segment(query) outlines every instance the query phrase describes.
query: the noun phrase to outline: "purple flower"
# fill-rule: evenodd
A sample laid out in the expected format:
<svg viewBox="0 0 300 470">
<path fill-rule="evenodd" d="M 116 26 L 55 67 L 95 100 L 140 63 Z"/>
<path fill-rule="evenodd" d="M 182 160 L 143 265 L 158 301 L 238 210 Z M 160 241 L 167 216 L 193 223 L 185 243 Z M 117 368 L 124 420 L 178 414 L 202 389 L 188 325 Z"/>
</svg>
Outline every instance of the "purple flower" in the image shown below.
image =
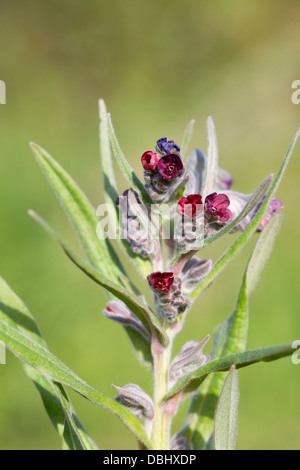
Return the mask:
<svg viewBox="0 0 300 470">
<path fill-rule="evenodd" d="M 215 192 L 206 197 L 205 202 L 205 214 L 210 218 L 217 218 L 217 220 L 221 222 L 225 222 L 229 220 L 232 216 L 232 214 L 228 207 L 230 205 L 230 201 L 227 195 L 223 194 L 218 194 Z"/>
<path fill-rule="evenodd" d="M 161 154 L 163 155 L 175 153 L 175 154 L 180 152 L 180 148 L 173 140 L 169 140 L 169 142 L 165 136 L 164 138 L 160 138 L 157 142 L 157 147 Z"/>
<path fill-rule="evenodd" d="M 160 159 L 157 165 L 157 170 L 161 176 L 165 179 L 169 180 L 174 179 L 178 177 L 183 173 L 184 167 L 183 163 L 181 159 L 178 155 L 172 154 L 170 154 L 165 156 Z"/>
</svg>

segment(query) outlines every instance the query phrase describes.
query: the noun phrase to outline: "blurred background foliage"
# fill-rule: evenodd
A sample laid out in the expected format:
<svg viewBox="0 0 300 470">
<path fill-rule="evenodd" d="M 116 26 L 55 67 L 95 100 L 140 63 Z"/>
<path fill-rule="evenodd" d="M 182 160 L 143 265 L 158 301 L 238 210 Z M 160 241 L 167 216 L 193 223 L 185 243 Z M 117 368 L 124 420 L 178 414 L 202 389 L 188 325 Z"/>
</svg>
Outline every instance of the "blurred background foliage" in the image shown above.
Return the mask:
<svg viewBox="0 0 300 470">
<path fill-rule="evenodd" d="M 291 82 L 299 78 L 299 2 L 270 0 L 245 2 L 235 0 L 221 1 L 140 0 L 40 1 L 2 0 L 0 4 L 0 77 L 7 85 L 7 105 L 0 105 L 0 273 L 31 309 L 52 351 L 83 378 L 104 393 L 115 396 L 110 383 L 121 385 L 135 381 L 151 394 L 151 373 L 138 365 L 123 330 L 102 316 L 105 299 L 103 293 L 68 261 L 60 249 L 27 215 L 27 209 L 34 208 L 75 244 L 74 235 L 62 210 L 35 162 L 28 145 L 32 140 L 44 147 L 70 172 L 96 206 L 103 202 L 101 174 L 98 153 L 98 98 L 103 97 L 111 113 L 123 150 L 141 176 L 140 155 L 153 147 L 158 137 L 167 136 L 180 142 L 184 128 L 191 118 L 197 118 L 192 144 L 206 150 L 205 119 L 212 114 L 217 129 L 221 162 L 233 175 L 237 191 L 251 192 L 266 174 L 277 170 L 299 124 L 299 107 L 291 103 Z M 299 162 L 299 143 L 278 195 L 285 203 L 285 220 L 261 284 L 251 301 L 249 347 L 253 348 L 300 339 L 299 300 Z M 256 365 L 240 371 L 241 398 L 238 449 L 299 449 L 299 368 L 286 359 L 277 363 Z M 7 366 L 0 366 L 0 449 L 55 449 L 60 443 L 44 412 L 37 393 L 16 359 L 8 353 Z M 184 341 L 201 339 L 229 315 L 234 307 L 242 273 L 249 251 L 249 247 L 196 303 L 175 346 L 176 353 Z M 136 448 L 134 439 L 115 417 L 71 393 L 78 415 L 102 449 Z M 215 259 L 231 241 L 229 235 L 225 241 L 217 244 L 209 252 Z M 177 427 L 183 423 L 185 405 L 176 419 Z M 117 171 L 120 189 L 126 189 L 126 184 Z"/>
</svg>

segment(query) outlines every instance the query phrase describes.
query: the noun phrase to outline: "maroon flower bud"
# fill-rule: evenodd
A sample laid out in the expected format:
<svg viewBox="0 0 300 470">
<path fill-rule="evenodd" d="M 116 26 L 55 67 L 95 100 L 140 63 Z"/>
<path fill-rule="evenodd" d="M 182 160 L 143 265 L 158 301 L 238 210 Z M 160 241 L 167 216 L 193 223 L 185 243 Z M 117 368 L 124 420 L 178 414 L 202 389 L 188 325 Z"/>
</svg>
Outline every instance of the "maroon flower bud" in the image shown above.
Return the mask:
<svg viewBox="0 0 300 470">
<path fill-rule="evenodd" d="M 205 214 L 210 218 L 217 218 L 217 220 L 221 222 L 225 222 L 229 220 L 232 216 L 232 214 L 228 207 L 230 205 L 230 201 L 227 195 L 223 194 L 218 194 L 215 192 L 206 197 L 205 202 Z"/>
<path fill-rule="evenodd" d="M 201 213 L 202 211 L 202 199 L 201 195 L 195 194 L 193 194 L 186 197 L 182 197 L 178 202 L 177 208 L 181 213 L 183 215 L 189 218 L 191 218 L 195 217 Z"/>
<path fill-rule="evenodd" d="M 149 151 L 147 151 L 142 155 L 141 160 L 144 170 L 151 173 L 154 172 L 158 162 L 160 158 L 156 153 Z"/>
<path fill-rule="evenodd" d="M 165 179 L 170 180 L 174 179 L 178 177 L 183 173 L 184 167 L 183 163 L 181 159 L 178 155 L 174 154 L 170 154 L 165 156 L 160 159 L 157 165 L 157 169 L 160 175 Z"/>
<path fill-rule="evenodd" d="M 163 293 L 169 292 L 174 281 L 174 276 L 172 272 L 154 272 L 147 277 L 149 284 L 153 290 Z"/>
</svg>

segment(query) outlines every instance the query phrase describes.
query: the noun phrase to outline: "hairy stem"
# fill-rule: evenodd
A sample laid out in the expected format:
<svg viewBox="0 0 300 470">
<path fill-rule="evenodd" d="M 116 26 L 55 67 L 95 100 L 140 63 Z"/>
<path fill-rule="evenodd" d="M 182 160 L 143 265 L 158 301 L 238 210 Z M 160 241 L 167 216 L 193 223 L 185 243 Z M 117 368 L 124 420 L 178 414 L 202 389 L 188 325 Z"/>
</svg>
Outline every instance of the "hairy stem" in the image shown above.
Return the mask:
<svg viewBox="0 0 300 470">
<path fill-rule="evenodd" d="M 162 400 L 168 390 L 168 370 L 169 370 L 172 341 L 170 343 L 167 347 L 163 347 L 158 341 L 156 337 L 154 337 L 152 343 L 152 351 L 154 362 L 154 404 L 155 412 L 152 431 L 152 445 L 155 450 L 169 450 L 170 428 L 171 420 L 172 416 L 163 404 Z"/>
</svg>

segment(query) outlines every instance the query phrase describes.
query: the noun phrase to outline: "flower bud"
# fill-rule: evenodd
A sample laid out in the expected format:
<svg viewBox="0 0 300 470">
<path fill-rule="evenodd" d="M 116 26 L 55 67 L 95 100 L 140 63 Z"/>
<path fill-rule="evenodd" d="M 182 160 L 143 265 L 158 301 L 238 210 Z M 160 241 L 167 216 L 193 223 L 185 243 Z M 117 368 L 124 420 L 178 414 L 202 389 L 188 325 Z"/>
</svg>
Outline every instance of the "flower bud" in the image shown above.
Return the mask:
<svg viewBox="0 0 300 470">
<path fill-rule="evenodd" d="M 182 281 L 182 292 L 189 295 L 197 286 L 201 281 L 201 280 L 205 278 L 211 270 L 212 266 L 212 260 L 208 259 L 200 259 L 193 257 L 186 261 L 182 268 L 180 273 L 180 277 Z"/>
<path fill-rule="evenodd" d="M 180 354 L 175 358 L 170 367 L 169 372 L 169 378 L 171 382 L 175 382 L 182 377 L 193 372 L 200 366 L 206 363 L 208 359 L 202 352 L 203 347 L 205 346 L 209 339 L 209 335 L 208 335 L 199 343 L 195 341 L 190 341 L 185 344 L 181 350 Z"/>
<path fill-rule="evenodd" d="M 198 149 L 194 149 L 188 158 L 187 163 L 187 170 L 189 177 L 189 179 L 185 187 L 184 192 L 184 196 L 188 196 L 190 194 L 201 194 L 203 188 L 203 184 L 205 173 L 206 159 L 203 153 Z"/>
<path fill-rule="evenodd" d="M 128 384 L 123 387 L 119 387 L 112 385 L 120 394 L 114 399 L 120 404 L 125 407 L 132 413 L 139 418 L 144 418 L 152 420 L 154 416 L 154 408 L 153 403 L 151 399 L 138 385 L 134 384 Z"/>
<path fill-rule="evenodd" d="M 283 208 L 283 205 L 281 201 L 277 199 L 273 199 L 270 204 L 266 212 L 257 229 L 258 232 L 261 232 L 264 228 L 269 222 L 276 212 L 282 208 Z"/>
<path fill-rule="evenodd" d="M 150 151 L 146 151 L 142 156 L 141 159 L 144 170 L 150 173 L 153 173 L 155 170 L 158 162 L 160 158 L 156 153 Z"/>
<path fill-rule="evenodd" d="M 142 162 L 144 169 L 145 188 L 153 201 L 156 202 L 168 202 L 173 197 L 175 192 L 186 182 L 186 177 L 183 163 L 179 155 L 180 149 L 173 141 L 169 141 L 165 138 L 158 140 L 158 150 L 162 156 L 161 158 L 155 153 L 149 151 L 144 153 L 142 157 Z"/>
<path fill-rule="evenodd" d="M 169 140 L 169 142 L 166 137 L 165 137 L 158 140 L 156 145 L 157 149 L 161 154 L 161 155 L 174 154 L 180 153 L 180 148 L 173 140 Z"/>
<path fill-rule="evenodd" d="M 135 314 L 130 310 L 127 307 L 123 302 L 115 300 L 117 301 L 109 301 L 106 307 L 103 311 L 104 316 L 125 326 L 130 327 L 134 329 L 140 333 L 145 339 L 150 340 L 150 335 L 148 331 L 143 324 Z"/>
<path fill-rule="evenodd" d="M 223 169 L 219 168 L 217 178 L 217 185 L 218 189 L 223 190 L 228 190 L 232 186 L 233 180 L 229 172 Z"/>
<path fill-rule="evenodd" d="M 181 281 L 178 277 L 173 277 L 173 273 L 167 273 L 153 273 L 148 276 L 148 282 L 154 292 L 154 303 L 157 311 L 160 316 L 167 319 L 170 323 L 174 323 L 179 315 L 183 313 L 189 305 L 189 301 L 181 292 Z"/>
</svg>

